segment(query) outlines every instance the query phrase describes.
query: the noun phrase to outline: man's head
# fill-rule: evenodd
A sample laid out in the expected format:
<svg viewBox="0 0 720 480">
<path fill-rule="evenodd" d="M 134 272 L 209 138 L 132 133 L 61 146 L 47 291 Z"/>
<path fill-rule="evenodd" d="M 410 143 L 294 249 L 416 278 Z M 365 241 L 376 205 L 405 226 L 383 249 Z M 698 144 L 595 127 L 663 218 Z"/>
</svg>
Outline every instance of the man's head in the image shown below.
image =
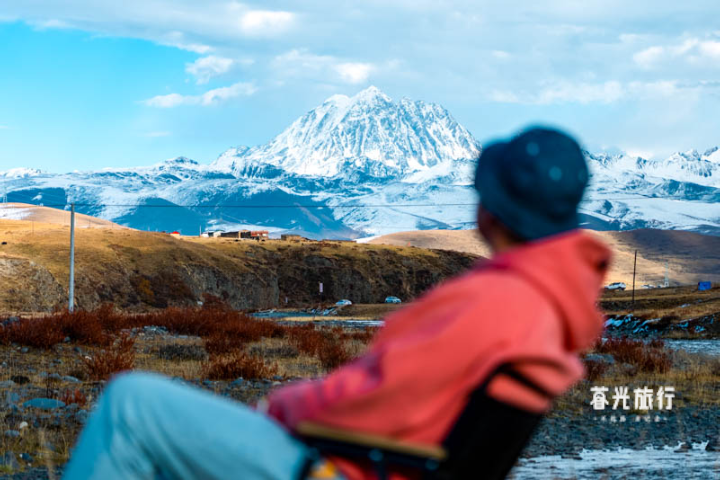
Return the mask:
<svg viewBox="0 0 720 480">
<path fill-rule="evenodd" d="M 477 165 L 475 185 L 481 197 L 478 213 L 478 228 L 495 252 L 529 241 L 536 240 L 578 228 L 579 223 L 577 210 L 587 184 L 589 175 L 587 164 L 578 143 L 566 134 L 556 130 L 545 128 L 531 128 L 507 141 L 493 143 L 485 147 Z"/>
</svg>

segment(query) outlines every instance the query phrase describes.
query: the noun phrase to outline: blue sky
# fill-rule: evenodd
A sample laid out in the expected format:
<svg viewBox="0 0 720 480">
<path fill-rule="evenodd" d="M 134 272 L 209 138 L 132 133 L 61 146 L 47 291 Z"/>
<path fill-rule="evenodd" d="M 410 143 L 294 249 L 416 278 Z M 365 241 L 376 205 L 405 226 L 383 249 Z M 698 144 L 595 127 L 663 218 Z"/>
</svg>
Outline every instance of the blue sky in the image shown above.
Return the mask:
<svg viewBox="0 0 720 480">
<path fill-rule="evenodd" d="M 4 0 L 0 6 L 0 168 L 33 167 L 55 172 L 153 164 L 181 154 L 207 164 L 230 146 L 263 144 L 301 115 L 335 93 L 352 94 L 372 84 L 396 99 L 403 96 L 441 103 L 481 141 L 505 134 L 531 122 L 554 123 L 570 129 L 591 149 L 619 149 L 653 158 L 693 148 L 701 150 L 720 144 L 717 113 L 720 102 L 720 25 L 720 4 L 715 0 L 678 1 L 550 0 L 543 2 L 446 0 L 291 1 L 244 3 L 221 0 L 126 0 L 122 2 L 98 0 Z"/>
</svg>

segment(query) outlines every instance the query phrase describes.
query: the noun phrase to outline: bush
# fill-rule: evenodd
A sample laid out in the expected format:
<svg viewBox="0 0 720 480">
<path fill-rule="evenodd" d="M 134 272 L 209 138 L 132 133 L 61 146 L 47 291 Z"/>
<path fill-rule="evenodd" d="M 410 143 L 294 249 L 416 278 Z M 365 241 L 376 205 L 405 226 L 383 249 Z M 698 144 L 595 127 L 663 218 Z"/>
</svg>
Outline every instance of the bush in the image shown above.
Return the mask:
<svg viewBox="0 0 720 480">
<path fill-rule="evenodd" d="M 318 357 L 323 367 L 328 371 L 333 370 L 346 363 L 352 358 L 346 349 L 343 341 L 339 339 L 328 339 L 326 338 L 322 347 L 318 352 Z"/>
<path fill-rule="evenodd" d="M 204 376 L 209 379 L 214 380 L 233 380 L 241 377 L 245 379 L 262 379 L 271 377 L 277 375 L 277 365 L 267 366 L 262 358 L 254 357 L 241 352 L 235 352 L 230 355 L 211 357 L 210 361 L 204 366 Z"/>
<path fill-rule="evenodd" d="M 134 339 L 124 332 L 109 348 L 103 350 L 91 357 L 83 357 L 86 375 L 91 380 L 107 380 L 113 375 L 120 372 L 133 369 L 135 357 Z"/>
<path fill-rule="evenodd" d="M 638 340 L 632 340 L 624 337 L 622 338 L 610 338 L 603 342 L 599 342 L 596 346 L 596 352 L 611 354 L 617 361 L 637 366 L 640 371 L 648 372 L 665 373 L 672 367 L 672 362 L 670 354 L 666 349 L 663 341 L 657 339 L 648 343 Z"/>
<path fill-rule="evenodd" d="M 93 312 L 80 311 L 72 313 L 65 311 L 55 316 L 55 320 L 60 326 L 64 337 L 68 337 L 74 342 L 86 345 L 106 346 L 112 343 L 112 338 L 104 329 L 98 315 Z"/>
<path fill-rule="evenodd" d="M 87 404 L 87 398 L 83 392 L 79 389 L 69 390 L 66 390 L 60 395 L 59 400 L 66 404 L 66 405 L 75 404 L 82 408 Z"/>
<path fill-rule="evenodd" d="M 5 326 L 0 326 L 0 342 L 7 345 L 14 343 L 25 346 L 46 349 L 50 349 L 56 344 L 61 343 L 65 337 L 60 324 L 55 317 L 49 316 L 35 319 L 22 318 Z"/>
<path fill-rule="evenodd" d="M 592 382 L 603 376 L 609 368 L 609 364 L 603 361 L 583 359 L 584 364 L 586 372 L 586 379 Z"/>
<path fill-rule="evenodd" d="M 314 328 L 313 324 L 307 324 L 307 325 L 288 327 L 288 335 L 290 344 L 297 348 L 300 352 L 310 356 L 316 356 L 325 344 L 325 339 L 322 333 Z"/>
</svg>

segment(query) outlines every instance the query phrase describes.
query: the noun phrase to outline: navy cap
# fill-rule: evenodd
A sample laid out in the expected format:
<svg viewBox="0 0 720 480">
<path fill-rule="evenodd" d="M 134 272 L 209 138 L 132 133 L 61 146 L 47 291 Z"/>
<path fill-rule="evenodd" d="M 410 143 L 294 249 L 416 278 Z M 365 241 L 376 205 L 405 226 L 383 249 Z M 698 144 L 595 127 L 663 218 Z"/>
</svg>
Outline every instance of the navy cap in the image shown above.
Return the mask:
<svg viewBox="0 0 720 480">
<path fill-rule="evenodd" d="M 589 172 L 584 156 L 577 142 L 569 136 L 557 130 L 545 128 L 531 128 L 514 137 L 510 141 L 493 143 L 484 148 L 479 160 L 476 173 L 475 186 L 480 194 L 482 206 L 496 217 L 509 229 L 526 240 L 535 240 L 578 228 L 579 222 L 577 210 L 588 182 Z"/>
</svg>

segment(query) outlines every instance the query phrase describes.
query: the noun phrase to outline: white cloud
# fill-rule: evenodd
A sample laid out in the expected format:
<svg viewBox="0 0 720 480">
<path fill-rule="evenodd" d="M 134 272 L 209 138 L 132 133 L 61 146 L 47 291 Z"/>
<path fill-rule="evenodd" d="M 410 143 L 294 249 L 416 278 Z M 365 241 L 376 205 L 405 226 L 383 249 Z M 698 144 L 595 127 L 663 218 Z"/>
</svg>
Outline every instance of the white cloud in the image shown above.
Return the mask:
<svg viewBox="0 0 720 480">
<path fill-rule="evenodd" d="M 497 103 L 523 103 L 519 96 L 511 91 L 503 90 L 494 90 L 489 94 L 488 99 L 489 101 Z"/>
<path fill-rule="evenodd" d="M 339 74 L 341 79 L 346 82 L 352 84 L 364 83 L 368 80 L 369 76 L 373 69 L 373 65 L 368 63 L 355 63 L 351 62 L 349 63 L 342 63 L 335 66 L 335 70 Z"/>
<path fill-rule="evenodd" d="M 334 78 L 348 84 L 359 84 L 367 81 L 371 73 L 377 69 L 374 64 L 363 62 L 347 62 L 330 55 L 319 55 L 311 53 L 304 49 L 293 49 L 283 54 L 276 56 L 272 63 L 280 75 L 288 77 L 309 77 L 325 81 L 329 78 Z"/>
<path fill-rule="evenodd" d="M 247 34 L 253 36 L 272 36 L 284 32 L 291 26 L 294 21 L 295 17 L 293 13 L 285 11 L 274 11 L 257 10 L 248 12 L 241 16 L 240 24 L 242 31 Z"/>
<path fill-rule="evenodd" d="M 547 87 L 541 90 L 534 103 L 543 105 L 559 103 L 578 103 L 582 104 L 595 103 L 613 103 L 622 97 L 623 93 L 623 87 L 618 81 L 608 81 L 607 82 L 595 84 L 587 83 L 582 83 L 562 82 L 552 86 Z"/>
<path fill-rule="evenodd" d="M 185 70 L 197 78 L 197 84 L 206 84 L 211 78 L 222 74 L 228 72 L 234 63 L 233 59 L 221 57 L 211 55 L 206 57 L 199 58 L 195 62 L 187 64 Z"/>
<path fill-rule="evenodd" d="M 720 59 L 720 41 L 708 40 L 701 40 L 697 38 L 689 38 L 676 45 L 663 46 L 659 45 L 649 47 L 633 55 L 633 59 L 637 65 L 648 70 L 664 62 L 682 59 L 690 63 L 697 64 L 706 64 L 706 60 L 716 60 Z"/>
<path fill-rule="evenodd" d="M 164 95 L 159 95 L 143 101 L 142 103 L 148 106 L 160 108 L 170 108 L 183 105 L 210 106 L 215 106 L 227 100 L 240 96 L 250 96 L 256 92 L 256 88 L 251 83 L 239 82 L 230 86 L 213 89 L 206 92 L 200 95 L 183 95 L 175 93 Z"/>
<path fill-rule="evenodd" d="M 154 138 L 165 137 L 170 136 L 173 134 L 171 132 L 167 131 L 155 131 L 151 132 L 148 132 L 144 134 L 145 137 Z"/>
<path fill-rule="evenodd" d="M 57 19 L 49 19 L 36 21 L 31 22 L 33 26 L 37 29 L 41 30 L 46 29 L 67 29 L 74 28 L 71 24 L 65 21 Z"/>
<path fill-rule="evenodd" d="M 665 54 L 665 49 L 660 46 L 653 46 L 639 52 L 633 55 L 633 59 L 635 63 L 644 68 L 649 68 L 659 61 Z"/>
<path fill-rule="evenodd" d="M 559 81 L 552 84 L 542 86 L 535 92 L 515 92 L 507 90 L 494 90 L 487 97 L 489 101 L 499 103 L 510 103 L 534 105 L 545 105 L 569 103 L 588 104 L 609 104 L 624 100 L 635 100 L 658 99 L 676 97 L 680 95 L 693 95 L 706 86 L 701 84 L 691 85 L 680 85 L 677 81 L 665 80 L 646 82 L 635 81 L 627 83 L 622 83 L 618 81 L 610 81 L 598 83 Z"/>
<path fill-rule="evenodd" d="M 505 60 L 509 59 L 512 55 L 509 53 L 505 51 L 501 50 L 495 50 L 491 52 L 491 53 L 494 58 L 501 60 Z"/>
</svg>

